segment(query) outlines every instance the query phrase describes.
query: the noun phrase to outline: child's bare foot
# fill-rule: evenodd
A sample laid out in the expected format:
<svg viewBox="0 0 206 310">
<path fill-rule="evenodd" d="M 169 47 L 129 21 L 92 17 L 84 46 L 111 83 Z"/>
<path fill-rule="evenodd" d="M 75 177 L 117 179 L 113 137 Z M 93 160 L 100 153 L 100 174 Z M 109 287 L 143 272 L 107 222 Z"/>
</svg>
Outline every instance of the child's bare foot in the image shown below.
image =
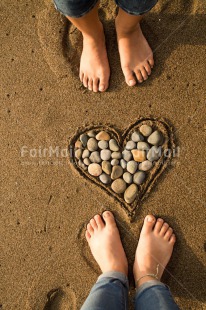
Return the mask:
<svg viewBox="0 0 206 310">
<path fill-rule="evenodd" d="M 95 259 L 103 272 L 112 271 L 116 271 L 121 272 L 127 275 L 128 271 L 128 264 L 126 256 L 120 239 L 119 232 L 117 227 L 112 213 L 106 210 L 103 214 L 103 220 L 100 215 L 96 215 L 92 218 L 87 226 L 86 234 L 86 238 L 90 247 L 92 253 Z"/>
<path fill-rule="evenodd" d="M 121 65 L 123 73 L 125 77 L 126 83 L 130 86 L 134 86 L 136 83 L 136 78 L 140 84 L 143 80 L 147 80 L 148 77 L 151 73 L 151 69 L 153 68 L 154 64 L 153 54 L 151 49 L 146 39 L 143 34 L 139 22 L 134 29 L 126 30 L 119 26 L 119 23 L 116 18 L 116 23 L 117 37 L 119 49 Z"/>
<path fill-rule="evenodd" d="M 105 43 L 105 39 L 103 27 L 99 21 L 99 32 L 97 28 L 97 32 L 99 34 L 95 37 L 88 36 L 83 34 L 83 49 L 81 57 L 80 66 L 80 79 L 84 86 L 90 90 L 96 92 L 100 91 L 104 91 L 108 88 L 109 82 L 110 71 L 107 54 Z"/>
<path fill-rule="evenodd" d="M 136 252 L 134 266 L 133 268 L 135 283 L 138 278 L 147 274 L 156 274 L 157 265 L 159 264 L 158 277 L 159 281 L 161 278 L 164 270 L 166 266 L 170 259 L 173 249 L 174 244 L 176 239 L 174 234 L 172 228 L 160 218 L 156 220 L 154 216 L 148 215 L 145 219 L 138 244 Z M 141 279 L 136 285 L 138 287 L 145 282 L 155 279 L 149 276 Z"/>
</svg>

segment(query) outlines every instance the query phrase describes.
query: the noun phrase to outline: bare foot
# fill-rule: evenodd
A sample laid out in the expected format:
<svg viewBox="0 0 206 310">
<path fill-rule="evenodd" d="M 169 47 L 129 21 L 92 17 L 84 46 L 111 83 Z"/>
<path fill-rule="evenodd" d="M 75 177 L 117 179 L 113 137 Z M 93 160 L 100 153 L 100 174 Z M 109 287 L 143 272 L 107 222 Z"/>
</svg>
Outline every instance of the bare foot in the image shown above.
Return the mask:
<svg viewBox="0 0 206 310">
<path fill-rule="evenodd" d="M 120 239 L 119 232 L 114 219 L 113 215 L 110 211 L 106 211 L 102 214 L 103 218 L 99 215 L 95 215 L 87 226 L 86 234 L 86 238 L 89 245 L 92 253 L 95 259 L 103 272 L 112 271 L 116 271 L 121 272 L 127 275 L 128 271 L 128 264 L 126 256 Z"/>
<path fill-rule="evenodd" d="M 80 66 L 80 79 L 84 86 L 90 90 L 96 92 L 100 91 L 104 91 L 108 88 L 109 82 L 110 71 L 107 54 L 105 43 L 105 39 L 103 27 L 101 23 L 99 23 L 99 31 L 97 31 L 98 35 L 96 38 L 89 36 L 83 34 L 83 49 L 81 57 Z"/>
<path fill-rule="evenodd" d="M 135 281 L 142 276 L 148 274 L 156 274 L 157 265 L 159 264 L 158 273 L 158 279 L 160 280 L 162 276 L 164 270 L 169 261 L 172 254 L 174 244 L 176 240 L 175 236 L 171 227 L 160 218 L 156 220 L 154 216 L 148 215 L 145 219 L 136 251 L 135 260 L 133 268 L 134 277 Z M 155 279 L 149 276 L 141 279 L 136 285 L 138 287 L 145 282 Z"/>
<path fill-rule="evenodd" d="M 143 34 L 139 22 L 136 27 L 130 31 L 125 31 L 118 26 L 118 21 L 116 18 L 116 23 L 117 37 L 119 49 L 121 65 L 123 73 L 125 77 L 126 83 L 130 86 L 134 86 L 136 83 L 136 78 L 140 84 L 143 80 L 147 80 L 148 77 L 151 73 L 151 69 L 153 68 L 154 64 L 153 54 L 151 49 L 146 39 Z"/>
</svg>

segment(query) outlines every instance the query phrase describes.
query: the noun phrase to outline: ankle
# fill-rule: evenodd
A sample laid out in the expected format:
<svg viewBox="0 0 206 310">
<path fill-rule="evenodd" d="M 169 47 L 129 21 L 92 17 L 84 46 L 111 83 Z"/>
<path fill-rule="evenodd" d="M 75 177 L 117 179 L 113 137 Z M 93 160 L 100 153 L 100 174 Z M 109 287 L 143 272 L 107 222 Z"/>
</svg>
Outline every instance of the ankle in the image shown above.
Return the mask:
<svg viewBox="0 0 206 310">
<path fill-rule="evenodd" d="M 91 30 L 86 32 L 82 32 L 83 40 L 90 41 L 91 43 L 94 42 L 100 42 L 105 41 L 104 31 L 103 26 L 101 22 L 100 22 L 96 25 L 95 29 L 91 29 Z"/>
<path fill-rule="evenodd" d="M 118 16 L 117 16 L 115 21 L 116 29 L 117 34 L 122 36 L 127 36 L 132 34 L 140 29 L 140 22 L 138 22 L 132 25 L 123 25 L 121 21 L 118 20 Z"/>
<path fill-rule="evenodd" d="M 146 282 L 157 280 L 155 281 L 159 281 L 161 280 L 157 279 L 154 277 L 149 276 L 145 276 L 145 277 L 139 280 L 134 278 L 135 282 L 135 286 L 137 290 L 138 289 L 145 283 L 148 283 Z"/>
</svg>

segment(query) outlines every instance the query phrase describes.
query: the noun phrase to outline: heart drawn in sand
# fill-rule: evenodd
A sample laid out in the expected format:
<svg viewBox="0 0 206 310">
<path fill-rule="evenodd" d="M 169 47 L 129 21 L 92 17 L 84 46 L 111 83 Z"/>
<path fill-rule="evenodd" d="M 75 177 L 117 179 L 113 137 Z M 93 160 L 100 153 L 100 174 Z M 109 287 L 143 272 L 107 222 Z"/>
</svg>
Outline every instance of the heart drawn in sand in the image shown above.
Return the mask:
<svg viewBox="0 0 206 310">
<path fill-rule="evenodd" d="M 131 220 L 134 216 L 137 208 L 150 191 L 157 179 L 165 169 L 173 157 L 174 143 L 172 130 L 168 123 L 163 119 L 141 118 L 131 125 L 122 133 L 110 126 L 96 125 L 79 129 L 75 135 L 70 139 L 69 146 L 71 156 L 70 163 L 80 174 L 103 189 L 109 194 L 119 201 Z"/>
</svg>

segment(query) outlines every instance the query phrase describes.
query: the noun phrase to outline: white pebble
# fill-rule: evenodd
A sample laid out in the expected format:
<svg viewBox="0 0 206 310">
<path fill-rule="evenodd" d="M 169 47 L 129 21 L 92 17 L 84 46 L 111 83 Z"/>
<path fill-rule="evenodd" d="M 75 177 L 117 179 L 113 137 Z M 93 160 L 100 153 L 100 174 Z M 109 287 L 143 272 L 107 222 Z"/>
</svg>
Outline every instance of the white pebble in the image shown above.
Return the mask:
<svg viewBox="0 0 206 310">
<path fill-rule="evenodd" d="M 91 162 L 96 163 L 100 163 L 101 161 L 101 159 L 98 151 L 93 152 L 91 153 L 89 158 Z"/>
<path fill-rule="evenodd" d="M 111 157 L 111 151 L 107 149 L 103 149 L 105 150 L 101 150 L 100 155 L 101 159 L 106 161 L 110 159 Z"/>
<path fill-rule="evenodd" d="M 131 173 L 132 174 L 134 174 L 136 172 L 138 165 L 136 161 L 132 160 L 133 161 L 129 161 L 127 164 L 127 171 Z"/>
<path fill-rule="evenodd" d="M 135 131 L 135 133 L 134 131 L 131 137 L 132 141 L 137 142 L 145 140 L 144 139 L 144 138 L 139 132 Z"/>
<path fill-rule="evenodd" d="M 100 165 L 96 163 L 93 163 L 88 166 L 88 171 L 90 175 L 94 176 L 98 176 L 102 173 L 102 169 Z"/>
<path fill-rule="evenodd" d="M 127 184 L 131 184 L 133 179 L 132 175 L 128 172 L 126 172 L 123 174 L 123 178 L 124 180 Z"/>
<path fill-rule="evenodd" d="M 133 141 L 131 140 L 126 143 L 126 148 L 125 146 L 126 150 L 131 150 L 136 149 L 136 143 Z"/>
<path fill-rule="evenodd" d="M 144 135 L 143 136 L 147 137 L 152 133 L 152 129 L 151 126 L 145 124 L 143 125 L 139 128 L 140 132 Z"/>
<path fill-rule="evenodd" d="M 146 171 L 150 170 L 151 169 L 153 165 L 151 161 L 147 160 L 145 161 L 143 161 L 143 162 L 139 164 L 139 170 Z"/>
</svg>

